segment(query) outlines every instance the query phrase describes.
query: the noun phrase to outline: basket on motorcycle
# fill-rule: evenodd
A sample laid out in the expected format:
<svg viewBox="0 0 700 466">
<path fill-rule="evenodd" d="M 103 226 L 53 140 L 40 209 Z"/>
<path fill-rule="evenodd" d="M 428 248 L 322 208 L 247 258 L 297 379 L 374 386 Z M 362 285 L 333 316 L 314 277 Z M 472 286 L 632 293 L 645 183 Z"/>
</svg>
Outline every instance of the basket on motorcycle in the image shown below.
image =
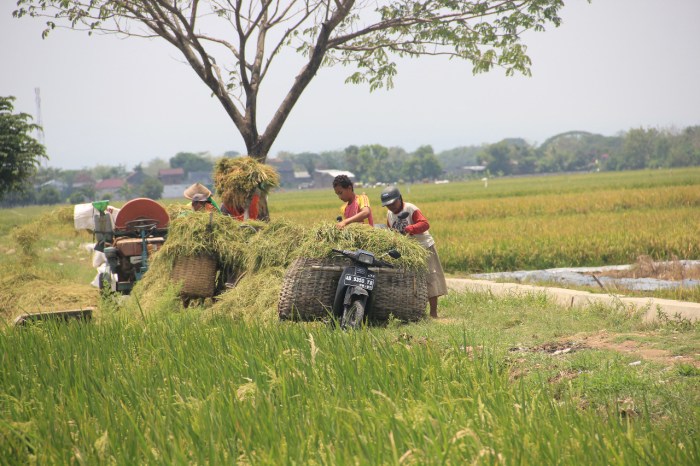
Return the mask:
<svg viewBox="0 0 700 466">
<path fill-rule="evenodd" d="M 183 283 L 180 293 L 183 297 L 195 298 L 205 298 L 214 296 L 217 268 L 217 262 L 214 257 L 206 255 L 198 255 L 194 256 L 183 256 L 176 258 L 173 267 L 171 274 L 171 280 Z"/>
<path fill-rule="evenodd" d="M 341 257 L 321 259 L 299 258 L 292 263 L 285 274 L 278 303 L 278 312 L 280 320 L 298 320 L 307 321 L 327 318 L 331 315 L 336 289 L 344 267 L 351 264 L 350 260 Z M 428 300 L 425 274 L 402 269 L 382 268 L 377 270 L 377 277 L 373 295 L 373 304 L 367 316 L 373 321 L 384 322 L 388 320 L 390 315 L 402 321 L 417 321 L 424 317 Z"/>
<path fill-rule="evenodd" d="M 418 321 L 425 316 L 428 301 L 426 277 L 425 273 L 401 269 L 383 268 L 377 270 L 377 275 L 373 298 L 372 308 L 368 318 L 381 322 L 387 321 L 390 315 L 399 320 L 406 322 Z"/>
<path fill-rule="evenodd" d="M 298 258 L 290 265 L 285 274 L 280 292 L 278 304 L 278 315 L 281 320 L 294 320 L 309 321 L 327 318 L 332 314 L 332 307 L 337 286 L 344 265 L 349 264 L 349 260 L 340 257 L 322 259 Z"/>
</svg>

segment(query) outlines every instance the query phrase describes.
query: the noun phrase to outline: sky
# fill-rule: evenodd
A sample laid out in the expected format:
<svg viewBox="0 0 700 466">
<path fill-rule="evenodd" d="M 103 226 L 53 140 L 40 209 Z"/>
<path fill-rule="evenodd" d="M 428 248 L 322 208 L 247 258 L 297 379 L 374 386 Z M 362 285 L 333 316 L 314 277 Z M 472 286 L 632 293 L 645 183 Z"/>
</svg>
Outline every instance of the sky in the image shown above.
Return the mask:
<svg viewBox="0 0 700 466">
<path fill-rule="evenodd" d="M 298 102 L 269 153 L 341 150 L 349 145 L 378 144 L 413 150 L 422 145 L 431 145 L 436 152 L 458 147 L 495 143 L 505 138 L 520 137 L 536 145 L 555 135 L 575 129 L 610 136 L 635 128 L 679 129 L 700 124 L 700 0 L 574 0 L 567 0 L 562 13 L 563 23 L 558 29 L 551 25 L 545 32 L 528 34 L 525 40 L 532 63 L 532 77 L 507 77 L 501 68 L 474 76 L 469 62 L 432 58 L 400 61 L 394 89 L 370 92 L 368 86 L 343 83 L 351 68 L 322 68 Z M 123 165 L 129 168 L 156 158 L 168 160 L 179 152 L 209 152 L 216 157 L 231 149 L 245 154 L 245 145 L 224 109 L 174 49 L 163 41 L 97 36 L 70 30 L 56 30 L 42 41 L 43 19 L 12 17 L 15 0 L 0 0 L 0 96 L 16 96 L 15 111 L 37 116 L 35 89 L 40 88 L 41 115 L 50 168 L 75 169 L 104 165 Z M 272 98 L 262 104 L 261 132 L 275 106 Z M 290 82 L 272 81 L 269 88 L 286 89 Z"/>
</svg>

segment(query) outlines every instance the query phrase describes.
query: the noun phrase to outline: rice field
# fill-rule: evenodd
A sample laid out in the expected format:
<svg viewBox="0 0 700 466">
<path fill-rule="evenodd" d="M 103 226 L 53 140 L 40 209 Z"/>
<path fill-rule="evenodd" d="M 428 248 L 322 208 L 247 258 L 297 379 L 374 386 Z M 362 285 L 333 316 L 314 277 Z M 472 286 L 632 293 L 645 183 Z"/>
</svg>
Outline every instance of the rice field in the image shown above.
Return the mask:
<svg viewBox="0 0 700 466">
<path fill-rule="evenodd" d="M 564 357 L 536 356 L 531 361 L 532 377 L 519 376 L 522 365 L 506 354 L 496 345 L 487 341 L 482 331 L 442 326 L 443 337 L 433 337 L 429 324 L 346 333 L 310 324 L 251 325 L 225 318 L 202 321 L 196 311 L 183 314 L 162 314 L 144 319 L 121 314 L 104 320 L 98 325 L 39 326 L 29 330 L 5 331 L 0 335 L 0 457 L 3 464 L 561 464 L 696 464 L 700 458 L 697 385 L 692 389 L 695 376 L 670 372 L 660 376 L 653 368 L 638 370 L 604 352 Z M 548 304 L 528 299 L 502 305 L 541 311 Z M 564 383 L 553 382 L 557 374 L 565 374 Z"/>
<path fill-rule="evenodd" d="M 487 188 L 480 180 L 436 185 L 399 185 L 405 200 L 416 204 L 428 218 L 444 269 L 450 273 L 473 273 L 567 267 L 630 264 L 643 254 L 658 260 L 700 258 L 700 168 L 676 170 L 583 174 L 489 180 Z M 302 222 L 312 222 L 333 217 L 339 203 L 330 189 L 323 191 L 289 192 L 270 195 L 270 214 Z M 356 189 L 367 193 L 372 203 L 375 222 L 383 223 L 387 211 L 379 203 L 380 188 Z"/>
<path fill-rule="evenodd" d="M 245 256 L 251 273 L 213 305 L 183 309 L 173 287 L 155 288 L 152 302 L 137 288 L 129 300 L 97 292 L 87 284 L 94 274 L 88 253 L 79 247 L 92 238 L 73 231 L 65 208 L 0 210 L 0 309 L 4 318 L 48 304 L 67 309 L 90 300 L 100 311 L 93 324 L 39 324 L 28 328 L 0 327 L 0 464 L 459 464 L 498 465 L 528 464 L 695 465 L 700 463 L 700 325 L 668 316 L 654 324 L 644 324 L 639 314 L 623 308 L 562 308 L 537 295 L 496 299 L 488 294 L 450 294 L 440 300 L 441 319 L 342 332 L 324 324 L 277 322 L 274 309 L 284 267 L 267 255 Z M 400 185 L 405 199 L 418 205 L 429 218 L 445 269 L 454 273 L 633 262 L 640 255 L 698 259 L 700 169 L 502 179 L 436 185 Z M 272 219 L 304 225 L 333 220 L 340 203 L 331 190 L 274 192 L 269 201 Z M 652 360 L 613 349 L 631 342 L 656 354 Z M 295 245 L 267 241 L 260 249 L 288 257 Z M 365 189 L 377 206 L 380 188 Z M 382 222 L 382 207 L 375 207 L 375 221 Z M 559 353 L 542 348 L 569 348 Z"/>
</svg>

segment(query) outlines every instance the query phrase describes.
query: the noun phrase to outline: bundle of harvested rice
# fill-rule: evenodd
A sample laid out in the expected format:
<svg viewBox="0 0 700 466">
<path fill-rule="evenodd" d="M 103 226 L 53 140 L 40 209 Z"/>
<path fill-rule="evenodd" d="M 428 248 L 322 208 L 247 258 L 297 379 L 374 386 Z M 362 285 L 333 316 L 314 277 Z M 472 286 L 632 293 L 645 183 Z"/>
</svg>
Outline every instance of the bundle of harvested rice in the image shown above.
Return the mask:
<svg viewBox="0 0 700 466">
<path fill-rule="evenodd" d="M 263 320 L 275 315 L 284 273 L 288 266 L 297 258 L 330 258 L 334 256 L 332 249 L 365 249 L 380 255 L 391 249 L 397 249 L 403 256 L 397 260 L 389 260 L 395 267 L 420 273 L 426 270 L 427 251 L 415 241 L 391 231 L 371 228 L 360 225 L 352 225 L 340 231 L 332 223 L 323 223 L 310 228 L 286 220 L 276 220 L 269 223 L 252 221 L 242 223 L 216 213 L 190 212 L 171 221 L 168 237 L 162 249 L 152 257 L 148 273 L 136 285 L 132 293 L 137 295 L 144 310 L 167 307 L 163 300 L 172 302 L 176 309 L 180 305 L 173 302 L 175 295 L 169 291 L 172 286 L 170 275 L 174 261 L 179 257 L 206 254 L 217 257 L 220 267 L 234 269 L 239 278 L 235 287 L 219 296 L 213 309 L 216 313 L 258 315 Z"/>
<path fill-rule="evenodd" d="M 214 184 L 216 192 L 221 196 L 223 202 L 228 205 L 241 207 L 249 205 L 251 199 L 257 191 L 265 195 L 271 190 L 279 186 L 280 181 L 279 176 L 275 169 L 268 165 L 260 163 L 250 157 L 246 156 L 234 158 L 222 158 L 216 164 L 214 170 Z"/>
<path fill-rule="evenodd" d="M 287 267 L 297 256 L 296 251 L 306 232 L 302 225 L 284 220 L 274 220 L 262 226 L 256 235 L 249 238 L 248 245 L 246 249 L 245 269 L 252 272 L 271 267 Z"/>
<path fill-rule="evenodd" d="M 186 213 L 171 220 L 167 239 L 163 247 L 154 257 L 159 261 L 165 261 L 171 265 L 179 257 L 186 257 L 204 255 L 215 257 L 222 267 L 240 267 L 245 259 L 245 244 L 251 236 L 255 235 L 257 230 L 251 226 L 253 222 L 243 223 L 237 221 L 230 217 L 213 212 L 191 212 Z"/>
<path fill-rule="evenodd" d="M 338 230 L 333 223 L 322 223 L 315 228 L 307 232 L 295 254 L 296 257 L 317 258 L 330 258 L 336 254 L 332 252 L 333 248 L 343 250 L 365 249 L 379 256 L 393 248 L 401 253 L 401 258 L 397 260 L 389 260 L 395 267 L 415 271 L 426 271 L 428 251 L 416 241 L 387 229 L 370 228 L 360 224 L 351 224 L 342 230 Z"/>
<path fill-rule="evenodd" d="M 270 267 L 255 273 L 249 273 L 241 277 L 234 288 L 227 291 L 218 298 L 211 311 L 215 315 L 227 315 L 247 321 L 267 322 L 269 323 L 277 321 L 277 304 L 285 268 L 279 267 Z"/>
<path fill-rule="evenodd" d="M 23 313 L 49 312 L 66 309 L 83 308 L 90 306 L 97 306 L 99 299 L 99 291 L 95 288 L 88 284 L 77 284 L 70 280 L 64 279 L 57 280 L 50 272 L 42 268 L 28 267 L 1 277 L 0 284 L 0 318 L 9 320 Z"/>
<path fill-rule="evenodd" d="M 188 204 L 178 203 L 171 203 L 166 206 L 166 210 L 170 219 L 174 219 L 180 216 L 185 215 L 193 211 L 192 207 Z"/>
</svg>

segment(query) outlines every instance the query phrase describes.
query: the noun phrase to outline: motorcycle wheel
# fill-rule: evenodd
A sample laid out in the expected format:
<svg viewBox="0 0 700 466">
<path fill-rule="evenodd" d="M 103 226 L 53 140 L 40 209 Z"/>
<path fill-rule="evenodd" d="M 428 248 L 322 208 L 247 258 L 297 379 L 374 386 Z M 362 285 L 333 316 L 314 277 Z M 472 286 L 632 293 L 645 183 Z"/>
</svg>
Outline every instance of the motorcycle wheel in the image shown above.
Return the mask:
<svg viewBox="0 0 700 466">
<path fill-rule="evenodd" d="M 341 328 L 346 329 L 356 329 L 360 327 L 362 323 L 364 315 L 364 307 L 363 303 L 359 300 L 354 300 L 350 306 L 346 308 L 343 314 L 341 324 Z"/>
</svg>

